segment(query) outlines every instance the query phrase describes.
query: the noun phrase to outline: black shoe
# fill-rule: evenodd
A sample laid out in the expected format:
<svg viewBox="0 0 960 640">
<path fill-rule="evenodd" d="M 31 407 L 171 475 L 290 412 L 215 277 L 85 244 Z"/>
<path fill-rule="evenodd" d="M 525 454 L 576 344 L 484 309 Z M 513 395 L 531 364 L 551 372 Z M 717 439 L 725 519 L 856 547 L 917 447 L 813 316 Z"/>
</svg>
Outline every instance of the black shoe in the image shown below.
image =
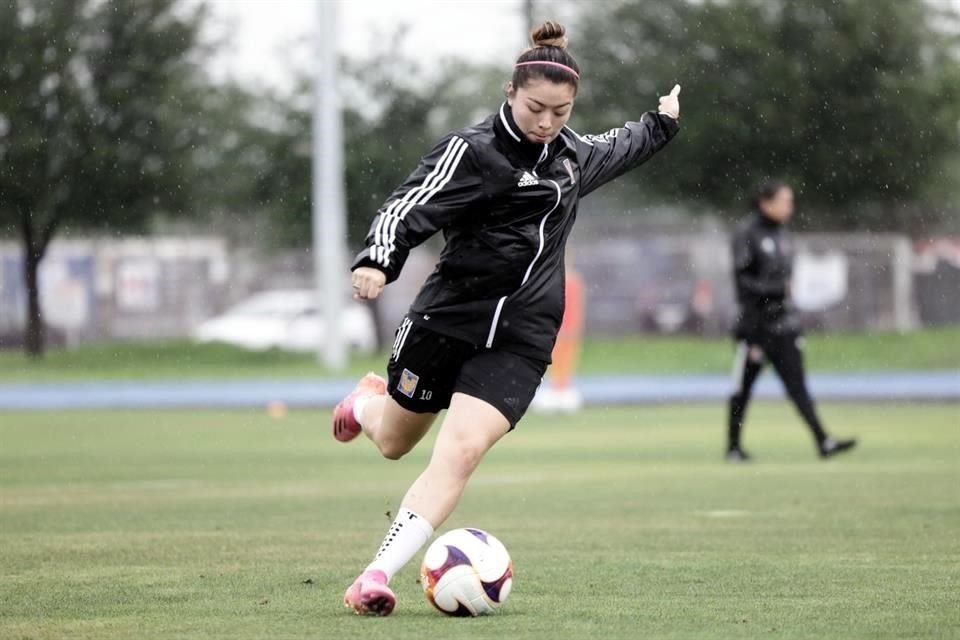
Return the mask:
<svg viewBox="0 0 960 640">
<path fill-rule="evenodd" d="M 825 459 L 852 449 L 857 445 L 856 439 L 849 439 L 839 440 L 828 437 L 820 443 L 818 448 L 820 457 Z"/>
<path fill-rule="evenodd" d="M 725 460 L 730 463 L 748 463 L 752 460 L 751 456 L 740 447 L 730 447 L 725 454 Z"/>
</svg>

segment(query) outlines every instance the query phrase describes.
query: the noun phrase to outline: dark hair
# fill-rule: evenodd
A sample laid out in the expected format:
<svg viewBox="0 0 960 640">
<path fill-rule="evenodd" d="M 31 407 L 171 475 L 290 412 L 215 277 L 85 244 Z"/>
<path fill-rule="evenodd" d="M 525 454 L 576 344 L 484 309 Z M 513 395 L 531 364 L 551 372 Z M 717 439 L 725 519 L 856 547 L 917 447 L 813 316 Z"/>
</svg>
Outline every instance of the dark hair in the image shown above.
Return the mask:
<svg viewBox="0 0 960 640">
<path fill-rule="evenodd" d="M 776 179 L 774 180 L 767 180 L 761 183 L 755 188 L 754 193 L 751 199 L 751 205 L 755 208 L 759 209 L 761 204 L 770 200 L 777 196 L 780 191 L 784 189 L 791 189 L 790 184 L 782 180 Z"/>
<path fill-rule="evenodd" d="M 548 62 L 554 64 L 546 65 L 528 64 L 514 67 L 512 84 L 515 89 L 523 87 L 533 78 L 542 78 L 558 84 L 568 83 L 574 87 L 575 93 L 578 89 L 580 69 L 575 59 L 566 51 L 567 41 L 565 26 L 549 20 L 533 30 L 530 35 L 532 47 L 523 52 L 517 60 L 517 64 L 535 62 Z M 555 65 L 561 65 L 573 69 L 574 73 Z"/>
</svg>

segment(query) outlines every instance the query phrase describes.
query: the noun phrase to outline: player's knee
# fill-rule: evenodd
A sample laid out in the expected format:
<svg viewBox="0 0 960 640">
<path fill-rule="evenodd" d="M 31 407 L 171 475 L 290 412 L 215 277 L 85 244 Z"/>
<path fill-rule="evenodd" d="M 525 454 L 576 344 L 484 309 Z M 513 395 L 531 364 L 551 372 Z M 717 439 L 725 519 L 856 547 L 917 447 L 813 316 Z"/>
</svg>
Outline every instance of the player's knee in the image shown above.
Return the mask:
<svg viewBox="0 0 960 640">
<path fill-rule="evenodd" d="M 379 452 L 386 458 L 392 460 L 399 460 L 412 449 L 412 445 L 399 439 L 393 438 L 382 438 L 376 442 Z"/>
<path fill-rule="evenodd" d="M 460 477 L 465 478 L 469 477 L 476 468 L 487 449 L 485 444 L 476 440 L 462 439 L 457 441 L 455 446 L 448 452 L 448 457 L 449 465 L 454 474 Z"/>
</svg>

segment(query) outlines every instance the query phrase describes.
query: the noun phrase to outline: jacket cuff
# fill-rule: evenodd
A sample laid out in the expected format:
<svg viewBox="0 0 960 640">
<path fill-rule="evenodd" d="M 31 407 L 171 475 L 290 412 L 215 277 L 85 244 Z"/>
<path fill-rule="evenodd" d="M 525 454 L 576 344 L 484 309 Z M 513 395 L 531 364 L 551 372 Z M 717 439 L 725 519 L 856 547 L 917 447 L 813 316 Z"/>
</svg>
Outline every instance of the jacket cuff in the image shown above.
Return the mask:
<svg viewBox="0 0 960 640">
<path fill-rule="evenodd" d="M 395 279 L 389 270 L 371 258 L 369 246 L 357 254 L 349 270 L 352 272 L 359 268 L 363 267 L 376 269 L 384 273 L 388 284 Z"/>
<path fill-rule="evenodd" d="M 675 119 L 667 114 L 656 112 L 652 112 L 658 120 L 661 126 L 667 133 L 668 138 L 672 138 L 680 129 L 679 119 Z"/>
</svg>

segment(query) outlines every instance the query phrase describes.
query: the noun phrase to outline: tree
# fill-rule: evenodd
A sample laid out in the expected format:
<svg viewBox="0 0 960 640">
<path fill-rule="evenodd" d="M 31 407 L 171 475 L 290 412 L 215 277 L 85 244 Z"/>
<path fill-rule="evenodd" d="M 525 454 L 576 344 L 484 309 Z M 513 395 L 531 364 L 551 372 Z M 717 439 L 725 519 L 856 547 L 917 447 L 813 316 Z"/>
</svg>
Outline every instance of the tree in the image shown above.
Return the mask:
<svg viewBox="0 0 960 640">
<path fill-rule="evenodd" d="M 815 227 L 910 229 L 920 221 L 917 204 L 943 204 L 944 188 L 957 181 L 955 163 L 960 112 L 960 73 L 956 16 L 923 0 L 719 0 L 658 2 L 654 11 L 646 1 L 620 0 L 607 11 L 583 10 L 571 41 L 586 75 L 577 115 L 592 125 L 583 128 L 607 127 L 633 117 L 679 81 L 683 86 L 683 137 L 669 149 L 669 161 L 652 163 L 642 182 L 646 190 L 660 196 L 738 213 L 743 191 L 760 178 L 773 175 L 796 182 Z"/>
<path fill-rule="evenodd" d="M 38 287 L 38 270 L 54 234 L 65 228 L 98 228 L 118 232 L 142 228 L 155 214 L 184 212 L 188 201 L 190 168 L 199 133 L 198 34 L 203 16 L 203 7 L 188 10 L 173 0 L 126 0 L 120 3 L 91 0 L 13 0 L 0 3 L 0 166 L 0 214 L 6 225 L 16 227 L 23 246 L 27 303 L 26 351 L 33 356 L 43 355 L 44 327 Z"/>
<path fill-rule="evenodd" d="M 435 77 L 426 77 L 413 62 L 395 54 L 403 35 L 401 31 L 379 52 L 364 60 L 343 60 L 342 79 L 348 239 L 353 249 L 361 242 L 378 208 L 443 133 L 481 119 L 497 107 L 502 77 L 491 69 L 453 62 Z M 214 117 L 229 134 L 221 139 L 237 141 L 227 150 L 208 149 L 210 177 L 204 181 L 204 200 L 269 220 L 270 240 L 276 246 L 307 247 L 311 239 L 311 155 L 312 99 L 311 78 L 304 77 L 291 96 L 264 95 L 256 98 L 237 88 L 219 98 L 223 103 Z"/>
<path fill-rule="evenodd" d="M 490 69 L 452 61 L 435 77 L 424 76 L 414 62 L 396 54 L 404 33 L 400 31 L 380 51 L 363 60 L 343 60 L 342 73 L 346 195 L 349 254 L 358 249 L 378 208 L 443 133 L 482 119 L 498 106 L 502 76 Z M 219 139 L 230 147 L 214 144 L 205 150 L 207 178 L 202 181 L 200 200 L 254 223 L 254 233 L 264 233 L 262 240 L 275 246 L 306 248 L 311 242 L 311 154 L 312 98 L 311 77 L 302 78 L 292 96 L 253 96 L 239 88 L 218 94 L 217 103 L 206 113 L 226 134 Z M 378 336 L 386 334 L 377 312 Z"/>
</svg>

